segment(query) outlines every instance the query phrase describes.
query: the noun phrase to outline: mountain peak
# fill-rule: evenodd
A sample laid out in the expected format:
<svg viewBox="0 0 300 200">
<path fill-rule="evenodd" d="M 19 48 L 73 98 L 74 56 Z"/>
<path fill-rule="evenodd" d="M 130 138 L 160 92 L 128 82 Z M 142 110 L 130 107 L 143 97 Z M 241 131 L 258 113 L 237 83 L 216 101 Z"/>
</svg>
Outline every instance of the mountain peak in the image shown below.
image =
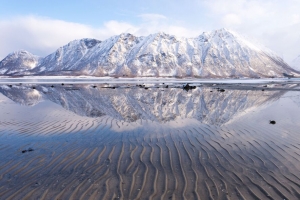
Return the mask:
<svg viewBox="0 0 300 200">
<path fill-rule="evenodd" d="M 221 78 L 230 77 L 267 77 L 282 76 L 283 73 L 290 74 L 295 72 L 281 58 L 274 54 L 269 50 L 253 43 L 232 31 L 224 28 L 208 32 L 205 32 L 196 38 L 181 38 L 162 32 L 155 33 L 145 37 L 137 37 L 129 33 L 124 33 L 111 37 L 107 40 L 101 41 L 95 39 L 87 38 L 72 41 L 46 57 L 41 62 L 29 53 L 22 51 L 9 59 L 1 61 L 0 72 L 7 74 L 8 66 L 15 68 L 12 72 L 16 72 L 19 66 L 24 70 L 35 68 L 31 73 L 36 74 L 74 75 L 79 74 L 102 76 L 125 76 L 129 77 L 150 76 L 185 77 L 189 76 L 196 77 L 217 77 Z M 28 58 L 24 58 L 23 54 L 28 55 Z"/>
<path fill-rule="evenodd" d="M 161 32 L 158 32 L 154 34 L 152 34 L 154 38 L 168 38 L 174 36 L 169 34 L 168 34 L 164 32 L 160 31 Z"/>
<path fill-rule="evenodd" d="M 122 38 L 135 37 L 133 34 L 129 33 L 122 33 L 118 36 Z"/>
<path fill-rule="evenodd" d="M 82 38 L 84 39 L 80 39 L 74 40 L 70 42 L 66 45 L 62 46 L 64 47 L 68 46 L 68 47 L 80 45 L 81 44 L 87 47 L 88 48 L 90 48 L 94 46 L 99 43 L 101 43 L 101 41 L 96 39 L 90 38 Z"/>
<path fill-rule="evenodd" d="M 31 53 L 25 50 L 21 49 L 16 51 L 15 51 L 9 54 L 8 56 L 36 56 Z"/>
<path fill-rule="evenodd" d="M 32 54 L 29 52 L 25 50 L 19 50 L 11 53 L 3 59 L 0 63 L 0 74 L 12 74 L 21 72 L 22 74 L 23 72 L 25 73 L 30 70 L 36 67 L 40 62 L 42 58 Z"/>
</svg>

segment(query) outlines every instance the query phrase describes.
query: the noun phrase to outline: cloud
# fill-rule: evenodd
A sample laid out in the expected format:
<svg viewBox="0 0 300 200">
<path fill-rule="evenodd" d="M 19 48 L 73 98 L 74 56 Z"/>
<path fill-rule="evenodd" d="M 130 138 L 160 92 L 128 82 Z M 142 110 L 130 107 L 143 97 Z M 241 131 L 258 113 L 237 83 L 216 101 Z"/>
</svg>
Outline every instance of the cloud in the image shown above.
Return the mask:
<svg viewBox="0 0 300 200">
<path fill-rule="evenodd" d="M 103 23 L 101 27 L 93 27 L 82 24 L 47 18 L 38 16 L 22 16 L 4 20 L 0 20 L 0 60 L 1 60 L 10 53 L 19 49 L 23 49 L 40 56 L 45 56 L 53 52 L 60 47 L 75 39 L 88 38 L 95 38 L 100 40 L 104 40 L 112 36 L 120 34 L 125 32 L 134 34 L 138 36 L 145 35 L 162 31 L 171 34 L 181 36 L 194 36 L 200 33 L 195 30 L 191 30 L 180 26 L 169 25 L 167 17 L 157 14 L 152 14 L 151 13 L 138 15 L 142 20 L 141 24 L 135 25 L 125 22 L 121 22 L 112 20 Z"/>
<path fill-rule="evenodd" d="M 190 17 L 182 21 L 181 15 L 172 17 L 162 14 L 148 12 L 137 15 L 133 13 L 135 23 L 112 20 L 104 22 L 98 27 L 92 27 L 87 25 L 37 16 L 23 16 L 7 19 L 0 19 L 0 60 L 6 56 L 10 52 L 20 49 L 24 49 L 41 56 L 47 55 L 53 52 L 59 47 L 66 44 L 71 40 L 85 38 L 94 38 L 103 40 L 123 32 L 128 32 L 139 36 L 143 36 L 162 31 L 173 35 L 189 37 L 195 37 L 199 35 L 204 31 L 208 31 L 225 27 L 255 39 L 280 55 L 288 62 L 292 60 L 300 54 L 300 16 L 299 12 L 300 0 L 288 0 L 284 1 L 278 0 L 192 0 L 191 3 L 196 11 L 201 10 L 200 15 L 193 15 L 196 13 L 188 13 Z M 194 26 L 195 21 L 198 25 Z"/>
<path fill-rule="evenodd" d="M 230 13 L 231 14 L 226 14 L 222 20 L 222 22 L 225 26 L 226 27 L 232 26 L 235 25 L 239 25 L 241 24 L 241 20 L 238 15 Z"/>
<path fill-rule="evenodd" d="M 137 35 L 147 35 L 158 32 L 164 32 L 169 34 L 178 36 L 183 37 L 195 37 L 199 35 L 203 32 L 203 30 L 198 28 L 194 29 L 190 29 L 180 25 L 178 25 L 174 22 L 165 16 L 160 14 L 146 13 L 148 14 L 142 14 L 137 16 L 141 19 L 142 19 L 142 23 L 140 23 L 136 32 Z"/>
<path fill-rule="evenodd" d="M 289 62 L 298 55 L 300 54 L 300 47 L 299 30 L 300 16 L 299 14 L 300 0 L 287 0 L 283 1 L 279 0 L 216 0 L 212 1 L 208 0 L 201 1 L 207 9 L 207 14 L 215 27 L 224 27 L 235 30 L 235 31 L 255 38 L 281 56 L 285 58 L 285 60 Z"/>
<path fill-rule="evenodd" d="M 1 46 L 0 53 L 0 59 L 4 58 L 9 53 L 16 50 L 23 49 L 27 50 L 38 55 L 44 56 L 55 51 L 59 47 L 66 44 L 72 40 L 84 38 L 96 38 L 102 40 L 114 35 L 119 34 L 122 32 L 128 32 L 135 31 L 135 27 L 127 23 L 112 21 L 104 23 L 102 27 L 98 29 L 85 25 L 81 24 L 46 18 L 34 16 L 23 16 L 7 20 L 0 20 L 0 42 Z"/>
</svg>

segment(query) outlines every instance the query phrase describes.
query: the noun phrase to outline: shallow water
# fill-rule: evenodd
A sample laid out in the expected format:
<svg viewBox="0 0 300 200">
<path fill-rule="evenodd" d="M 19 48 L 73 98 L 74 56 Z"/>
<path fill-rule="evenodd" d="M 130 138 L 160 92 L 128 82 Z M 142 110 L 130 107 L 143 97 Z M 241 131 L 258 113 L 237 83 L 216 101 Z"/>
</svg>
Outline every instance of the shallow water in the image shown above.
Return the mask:
<svg viewBox="0 0 300 200">
<path fill-rule="evenodd" d="M 297 82 L 263 83 L 259 82 L 238 84 L 228 83 L 199 83 L 191 82 L 190 86 L 197 87 L 183 89 L 183 83 L 179 82 L 142 83 L 138 82 L 116 83 L 94 83 L 88 84 L 76 84 L 72 83 L 58 84 L 15 84 L 11 83 L 0 85 L 0 199 L 91 199 L 235 199 L 300 199 L 300 193 L 300 92 L 300 88 Z"/>
</svg>

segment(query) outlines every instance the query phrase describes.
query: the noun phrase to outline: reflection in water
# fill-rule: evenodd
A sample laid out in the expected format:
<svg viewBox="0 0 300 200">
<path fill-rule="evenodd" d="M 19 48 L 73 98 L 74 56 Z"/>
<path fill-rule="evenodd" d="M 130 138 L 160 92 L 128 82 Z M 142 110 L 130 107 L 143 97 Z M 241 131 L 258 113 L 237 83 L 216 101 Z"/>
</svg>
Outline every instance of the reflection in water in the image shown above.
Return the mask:
<svg viewBox="0 0 300 200">
<path fill-rule="evenodd" d="M 279 91 L 241 90 L 226 90 L 226 92 L 220 92 L 215 89 L 204 87 L 199 87 L 193 90 L 186 91 L 180 88 L 160 88 L 154 87 L 147 89 L 137 87 L 129 88 L 118 88 L 114 89 L 110 88 L 92 87 L 91 85 L 63 86 L 50 86 L 44 85 L 42 86 L 35 86 L 35 88 L 23 86 L 14 86 L 10 88 L 6 86 L 0 87 L 0 92 L 14 101 L 23 105 L 33 105 L 39 103 L 42 99 L 51 101 L 81 116 L 96 117 L 107 115 L 121 121 L 133 122 L 140 119 L 161 122 L 172 121 L 183 118 L 194 118 L 203 123 L 216 124 L 222 124 L 227 122 L 240 112 L 244 112 L 249 109 L 254 109 L 268 102 L 273 102 L 285 93 L 283 91 Z"/>
<path fill-rule="evenodd" d="M 198 87 L 187 92 L 181 88 L 158 88 L 154 85 L 147 89 L 139 87 L 106 88 L 94 87 L 90 85 L 75 85 L 53 86 L 49 85 L 23 86 L 0 86 L 0 92 L 17 104 L 0 95 L 0 121 L 0 197 L 4 199 L 215 199 L 300 199 L 300 147 L 298 115 L 300 108 L 292 103 L 299 95 L 292 99 L 286 98 L 292 93 L 285 90 L 266 89 L 248 90 L 242 87 L 231 89 L 225 86 L 223 91 L 208 87 Z M 268 124 L 270 119 L 277 120 L 275 125 Z"/>
</svg>

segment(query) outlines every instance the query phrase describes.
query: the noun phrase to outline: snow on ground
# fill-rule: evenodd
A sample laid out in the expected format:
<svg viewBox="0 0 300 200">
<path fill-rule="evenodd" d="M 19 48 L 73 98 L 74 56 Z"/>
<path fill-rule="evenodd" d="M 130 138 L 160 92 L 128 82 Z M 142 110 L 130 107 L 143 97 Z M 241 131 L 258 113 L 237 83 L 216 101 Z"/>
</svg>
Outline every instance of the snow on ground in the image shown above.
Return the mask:
<svg viewBox="0 0 300 200">
<path fill-rule="evenodd" d="M 295 78 L 291 79 L 285 78 L 261 79 L 251 79 L 247 78 L 235 79 L 204 79 L 186 78 L 182 79 L 170 78 L 158 78 L 146 77 L 140 78 L 142 77 L 136 78 L 120 78 L 104 77 L 82 76 L 40 76 L 24 76 L 26 77 L 14 78 L 1 77 L 0 84 L 20 83 L 43 84 L 56 84 L 61 83 L 78 84 L 101 83 L 149 83 L 201 83 L 228 83 L 226 84 L 235 83 L 269 83 L 292 82 L 300 82 L 300 78 Z"/>
</svg>

